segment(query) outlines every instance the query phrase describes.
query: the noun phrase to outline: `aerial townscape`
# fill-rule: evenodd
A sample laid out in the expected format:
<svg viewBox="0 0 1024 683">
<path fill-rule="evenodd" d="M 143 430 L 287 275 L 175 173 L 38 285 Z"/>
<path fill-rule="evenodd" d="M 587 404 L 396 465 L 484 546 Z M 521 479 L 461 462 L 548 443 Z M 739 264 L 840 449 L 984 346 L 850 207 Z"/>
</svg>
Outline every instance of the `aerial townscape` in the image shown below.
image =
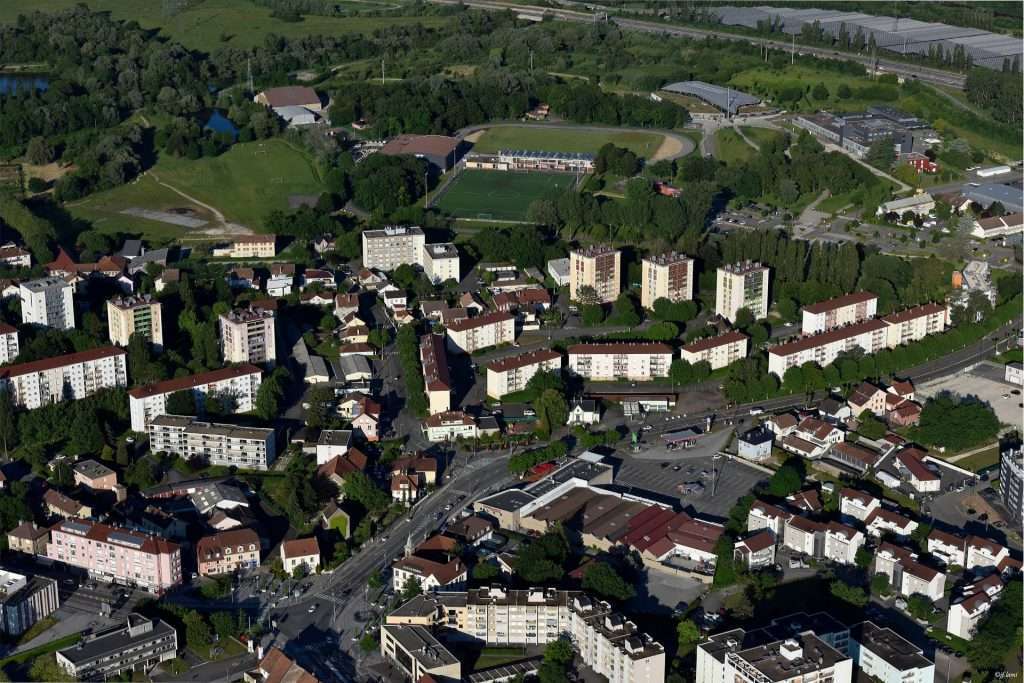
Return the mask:
<svg viewBox="0 0 1024 683">
<path fill-rule="evenodd" d="M 3 0 L 0 4 L 0 682 L 133 681 L 160 683 L 1015 683 L 1024 665 L 1024 3 L 992 0 L 585 0 Z"/>
</svg>

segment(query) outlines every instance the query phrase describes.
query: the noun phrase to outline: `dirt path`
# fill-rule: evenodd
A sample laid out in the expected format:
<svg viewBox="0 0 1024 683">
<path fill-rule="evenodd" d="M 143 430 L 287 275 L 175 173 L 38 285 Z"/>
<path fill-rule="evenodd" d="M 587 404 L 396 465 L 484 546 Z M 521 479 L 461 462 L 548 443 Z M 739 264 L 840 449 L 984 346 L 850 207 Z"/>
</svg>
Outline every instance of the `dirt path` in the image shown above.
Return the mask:
<svg viewBox="0 0 1024 683">
<path fill-rule="evenodd" d="M 227 221 L 222 212 L 212 205 L 205 203 L 173 186 L 160 180 L 154 172 L 151 177 L 158 183 L 192 203 L 209 211 L 219 225 L 203 230 L 200 234 L 213 236 L 230 235 L 250 235 L 254 232 L 245 226 Z"/>
<path fill-rule="evenodd" d="M 678 137 L 665 136 L 661 144 L 657 150 L 652 156 L 650 161 L 654 162 L 665 159 L 674 159 L 682 156 L 687 152 L 686 148 Z"/>
<path fill-rule="evenodd" d="M 971 450 L 945 459 L 948 462 L 954 463 L 970 457 L 973 455 L 998 447 L 998 443 L 992 443 Z"/>
</svg>

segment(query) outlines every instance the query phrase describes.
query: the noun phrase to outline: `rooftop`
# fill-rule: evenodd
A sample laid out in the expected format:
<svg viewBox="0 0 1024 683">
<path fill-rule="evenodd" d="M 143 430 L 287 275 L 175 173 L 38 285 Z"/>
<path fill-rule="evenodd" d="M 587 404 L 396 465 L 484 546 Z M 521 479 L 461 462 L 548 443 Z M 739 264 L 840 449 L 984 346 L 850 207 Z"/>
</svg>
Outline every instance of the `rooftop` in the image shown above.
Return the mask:
<svg viewBox="0 0 1024 683">
<path fill-rule="evenodd" d="M 690 343 L 682 347 L 682 350 L 692 353 L 698 353 L 710 349 L 747 340 L 747 336 L 740 332 L 733 330 L 719 335 L 703 338 Z"/>
<path fill-rule="evenodd" d="M 809 313 L 818 314 L 844 307 L 868 302 L 877 299 L 877 295 L 869 292 L 855 292 L 805 306 L 803 308 L 804 311 Z"/>
<path fill-rule="evenodd" d="M 96 348 L 74 353 L 37 360 L 8 366 L 0 369 L 0 379 L 6 379 L 34 373 L 43 372 L 57 368 L 119 356 L 126 356 L 126 350 L 109 346 Z"/>
<path fill-rule="evenodd" d="M 687 255 L 674 251 L 654 255 L 650 255 L 643 258 L 643 261 L 651 263 L 655 265 L 667 265 L 691 261 L 694 260 Z"/>
<path fill-rule="evenodd" d="M 508 357 L 492 362 L 486 366 L 488 371 L 501 372 L 562 358 L 560 352 L 548 349 L 539 350 Z"/>
<path fill-rule="evenodd" d="M 514 317 L 508 313 L 497 311 L 488 313 L 472 318 L 467 318 L 453 321 L 449 323 L 447 329 L 451 331 L 460 332 L 485 326 L 515 321 Z"/>
<path fill-rule="evenodd" d="M 735 263 L 719 266 L 718 271 L 736 275 L 740 275 L 768 270 L 768 267 L 756 261 L 747 260 Z"/>
<path fill-rule="evenodd" d="M 96 479 L 114 474 L 115 472 L 101 463 L 91 459 L 87 459 L 78 462 L 73 466 L 74 471 L 90 479 Z"/>
<path fill-rule="evenodd" d="M 769 355 L 786 356 L 869 333 L 884 330 L 887 326 L 882 320 L 872 319 L 809 336 L 787 343 L 780 344 L 769 349 Z"/>
<path fill-rule="evenodd" d="M 128 392 L 131 397 L 137 399 L 143 399 L 163 394 L 175 392 L 238 378 L 249 375 L 262 375 L 261 371 L 258 367 L 245 363 L 185 377 L 176 378 L 132 389 Z M 126 353 L 122 350 L 118 349 L 122 353 Z"/>
<path fill-rule="evenodd" d="M 86 636 L 76 644 L 58 651 L 62 656 L 79 666 L 111 656 L 120 654 L 139 644 L 156 639 L 175 635 L 175 630 L 168 624 L 160 620 L 152 621 L 134 613 L 129 615 L 124 623 Z"/>
<path fill-rule="evenodd" d="M 619 251 L 609 244 L 593 244 L 581 248 L 573 249 L 571 253 L 578 256 L 590 258 L 592 257 L 616 253 Z"/>
<path fill-rule="evenodd" d="M 870 621 L 865 621 L 851 628 L 851 637 L 874 654 L 892 666 L 898 671 L 904 672 L 908 670 L 926 668 L 934 664 L 922 655 L 922 650 L 898 634 L 890 628 L 880 628 Z"/>
<path fill-rule="evenodd" d="M 571 355 L 581 355 L 614 354 L 618 355 L 635 354 L 673 354 L 673 349 L 666 344 L 657 342 L 621 342 L 617 343 L 589 343 L 575 344 L 568 347 L 567 352 Z"/>
</svg>

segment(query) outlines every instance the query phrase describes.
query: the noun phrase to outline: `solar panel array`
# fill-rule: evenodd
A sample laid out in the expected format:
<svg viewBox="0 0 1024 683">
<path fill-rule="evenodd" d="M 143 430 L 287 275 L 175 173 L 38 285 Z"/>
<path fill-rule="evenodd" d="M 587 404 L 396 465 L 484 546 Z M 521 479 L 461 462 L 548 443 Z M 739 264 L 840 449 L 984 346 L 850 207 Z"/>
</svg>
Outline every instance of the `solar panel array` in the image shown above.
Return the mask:
<svg viewBox="0 0 1024 683">
<path fill-rule="evenodd" d="M 944 54 L 951 53 L 960 46 L 976 65 L 1001 70 L 1004 59 L 1019 58 L 1024 52 L 1024 45 L 1019 38 L 983 30 L 888 16 L 874 16 L 861 13 L 819 9 L 799 9 L 763 6 L 749 7 L 723 6 L 715 10 L 722 24 L 755 28 L 760 24 L 771 24 L 786 34 L 799 34 L 805 25 L 818 24 L 821 30 L 836 38 L 844 30 L 850 37 L 861 31 L 865 44 L 873 37 L 878 48 L 898 53 L 927 55 L 933 50 L 941 49 Z"/>
<path fill-rule="evenodd" d="M 69 521 L 64 521 L 60 528 L 65 531 L 69 531 L 77 535 L 86 536 L 91 529 L 91 525 L 79 522 Z"/>
<path fill-rule="evenodd" d="M 126 532 L 115 531 L 108 534 L 107 540 L 110 542 L 126 546 L 132 547 L 137 549 L 142 547 L 145 539 Z"/>
<path fill-rule="evenodd" d="M 760 102 L 758 98 L 734 89 L 727 88 L 699 81 L 685 81 L 665 85 L 661 89 L 670 92 L 693 96 L 705 101 L 730 114 L 735 114 L 740 107 L 754 105 Z"/>
<path fill-rule="evenodd" d="M 499 156 L 504 157 L 508 156 L 517 158 L 541 160 L 545 160 L 562 161 L 566 160 L 593 161 L 596 155 L 590 153 L 568 152 L 539 151 L 533 150 L 500 150 Z"/>
</svg>

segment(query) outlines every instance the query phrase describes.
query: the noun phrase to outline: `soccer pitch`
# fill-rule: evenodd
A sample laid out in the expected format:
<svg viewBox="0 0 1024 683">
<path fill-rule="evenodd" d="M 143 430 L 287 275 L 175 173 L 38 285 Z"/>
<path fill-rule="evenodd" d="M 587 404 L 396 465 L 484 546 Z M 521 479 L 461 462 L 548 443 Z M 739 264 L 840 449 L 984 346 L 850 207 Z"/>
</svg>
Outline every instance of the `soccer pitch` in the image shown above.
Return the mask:
<svg viewBox="0 0 1024 683">
<path fill-rule="evenodd" d="M 555 197 L 573 186 L 577 177 L 571 174 L 535 172 L 508 172 L 472 169 L 463 171 L 453 182 L 436 205 L 442 211 L 457 218 L 488 220 L 526 220 L 527 209 L 532 201 L 546 197 Z"/>
</svg>

